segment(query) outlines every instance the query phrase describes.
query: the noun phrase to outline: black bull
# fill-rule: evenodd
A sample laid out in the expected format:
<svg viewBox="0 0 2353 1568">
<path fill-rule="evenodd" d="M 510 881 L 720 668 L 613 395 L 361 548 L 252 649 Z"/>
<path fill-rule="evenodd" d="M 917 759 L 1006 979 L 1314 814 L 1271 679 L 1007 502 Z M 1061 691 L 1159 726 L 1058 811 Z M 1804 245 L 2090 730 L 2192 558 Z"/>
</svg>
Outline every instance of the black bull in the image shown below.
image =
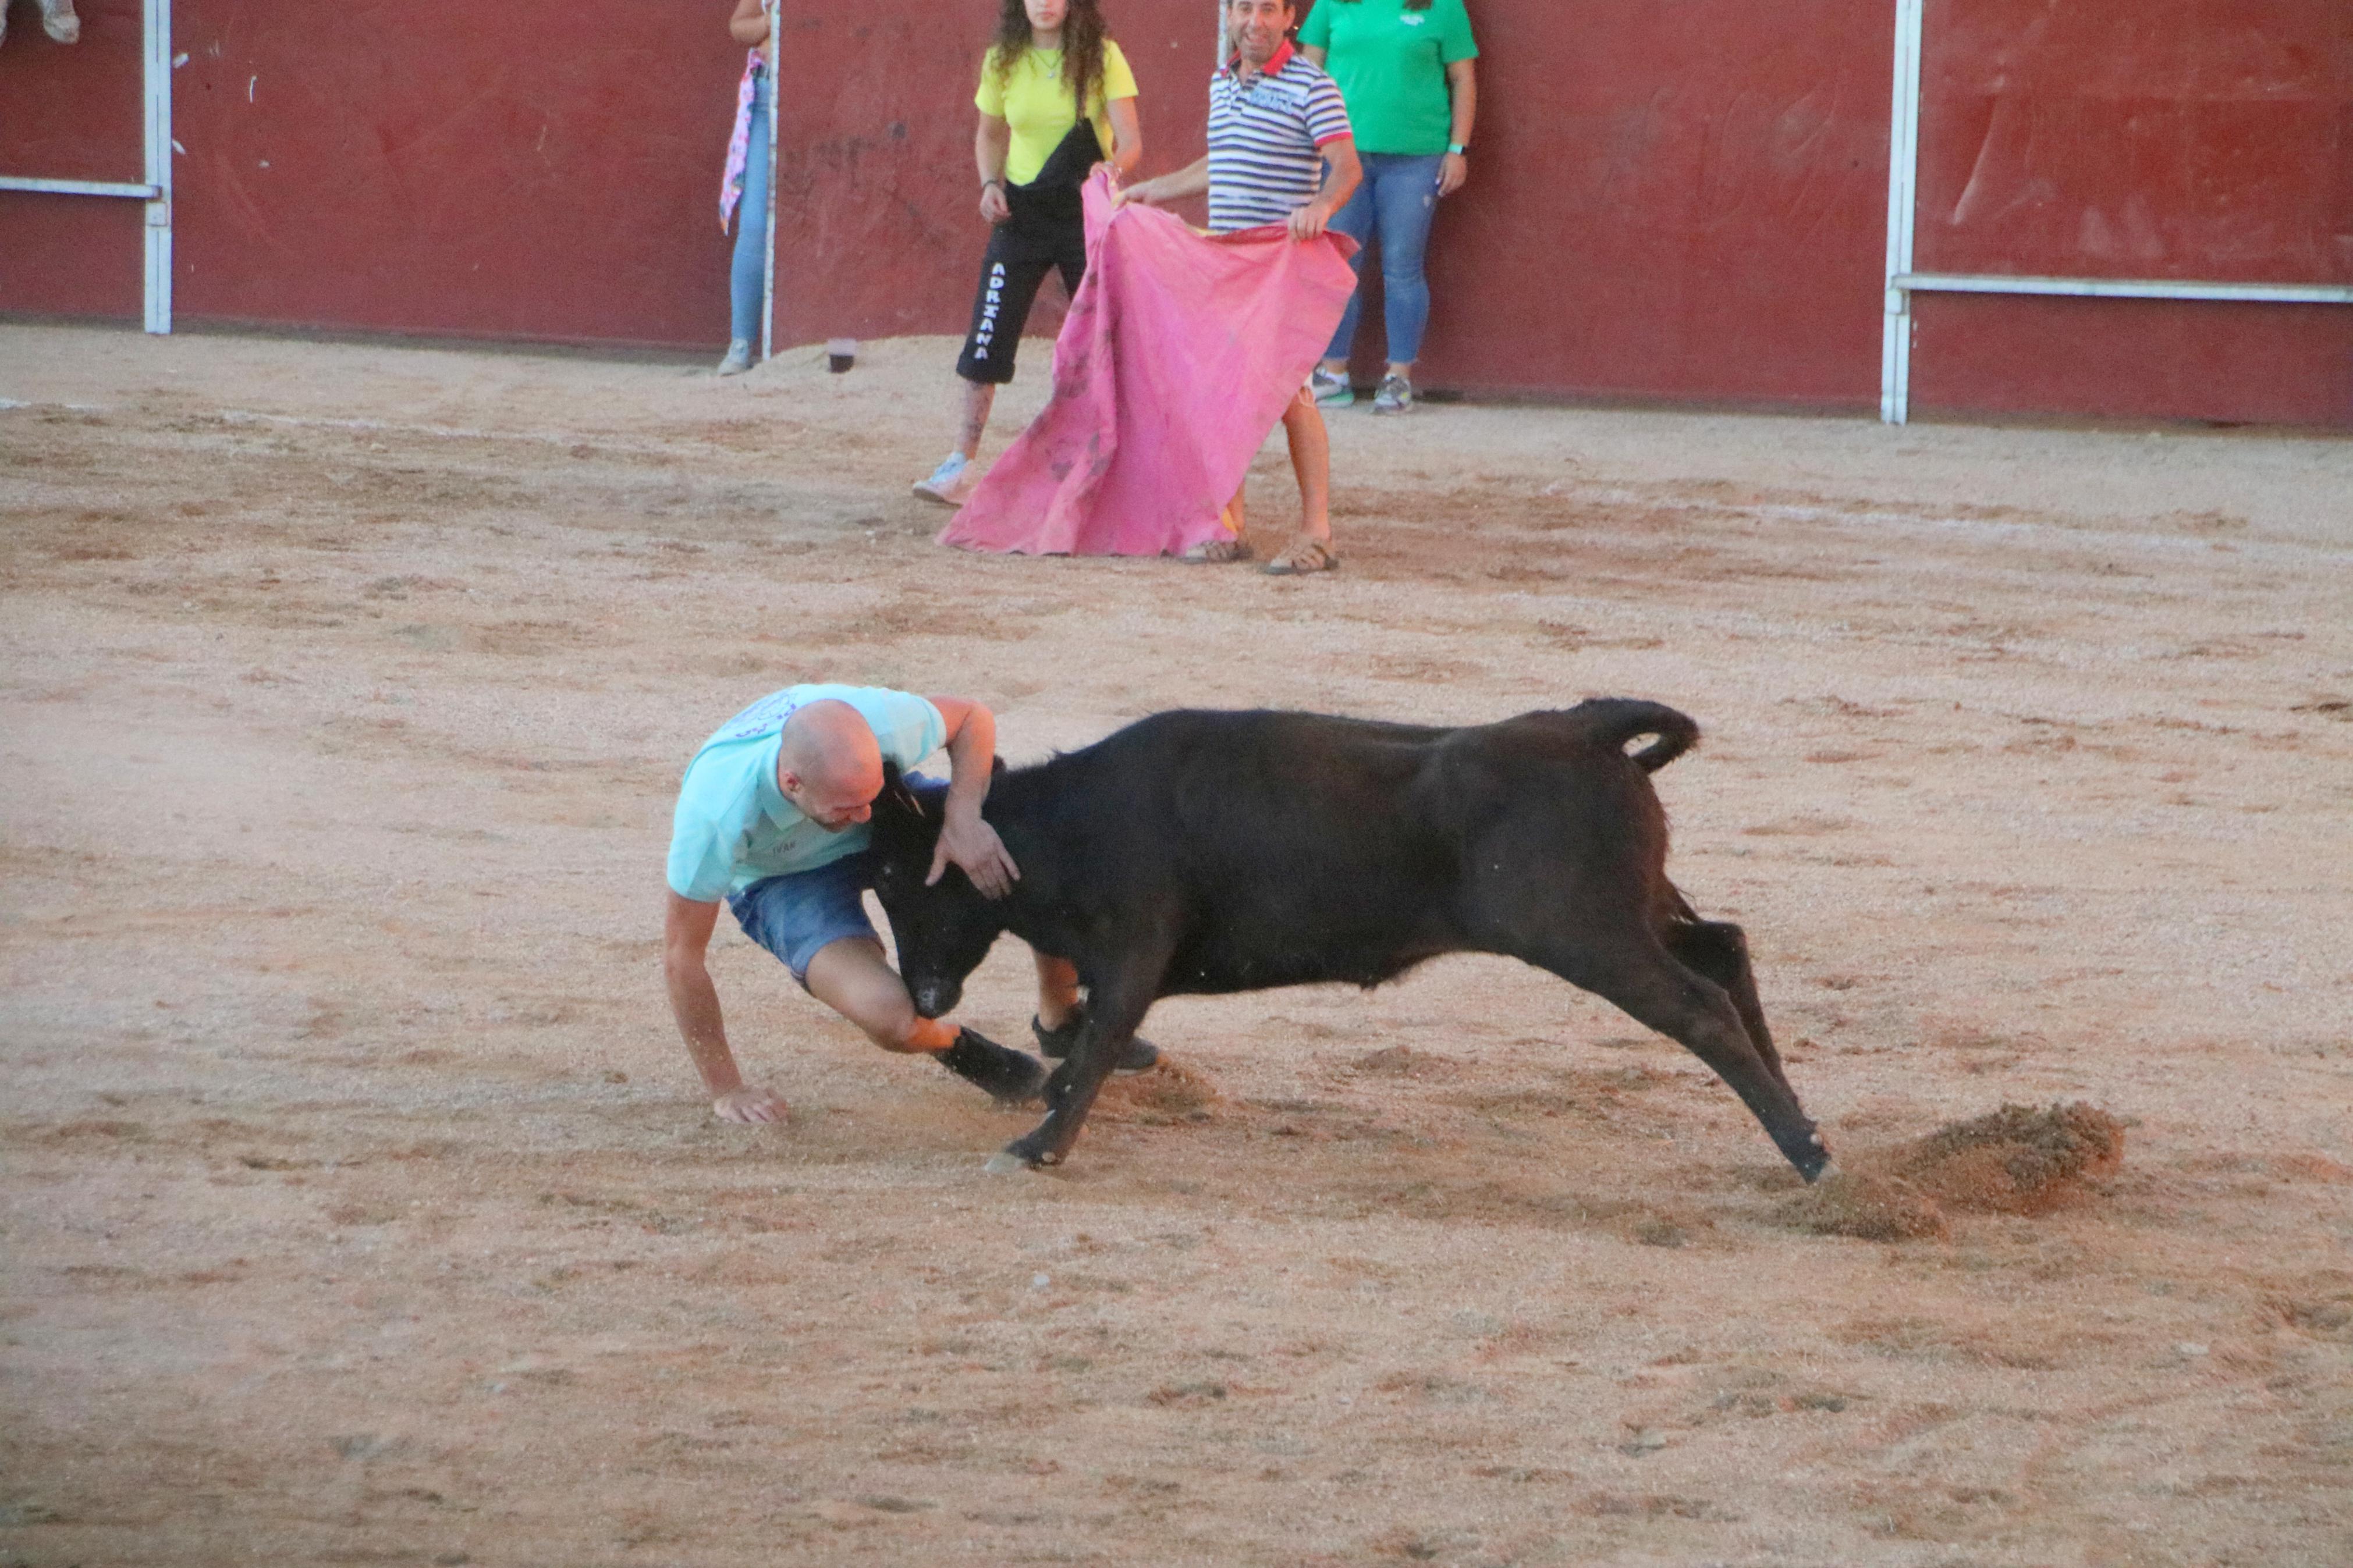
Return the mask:
<svg viewBox="0 0 2353 1568">
<path fill-rule="evenodd" d="M 996 776 L 984 810 L 1022 872 L 1003 900 L 986 900 L 957 869 L 926 888 L 942 804 L 893 782 L 873 808 L 875 882 L 917 1010 L 944 1016 L 1003 930 L 1075 964 L 1089 1002 L 1080 1042 L 1048 1084 L 1046 1119 L 1004 1153 L 1029 1165 L 1058 1164 L 1069 1152 L 1111 1066 L 1157 998 L 1334 981 L 1373 986 L 1439 954 L 1468 951 L 1516 956 L 1603 998 L 1691 1050 L 1733 1089 L 1802 1176 L 1820 1177 L 1831 1157 L 1789 1086 L 1765 1022 L 1740 928 L 1700 920 L 1664 874 L 1668 826 L 1648 775 L 1697 742 L 1694 721 L 1660 704 L 1610 698 L 1472 728 L 1440 729 L 1283 711 L 1169 711 L 1140 721 L 1082 750 Z M 1630 757 L 1625 746 L 1643 735 L 1657 739 Z"/>
</svg>

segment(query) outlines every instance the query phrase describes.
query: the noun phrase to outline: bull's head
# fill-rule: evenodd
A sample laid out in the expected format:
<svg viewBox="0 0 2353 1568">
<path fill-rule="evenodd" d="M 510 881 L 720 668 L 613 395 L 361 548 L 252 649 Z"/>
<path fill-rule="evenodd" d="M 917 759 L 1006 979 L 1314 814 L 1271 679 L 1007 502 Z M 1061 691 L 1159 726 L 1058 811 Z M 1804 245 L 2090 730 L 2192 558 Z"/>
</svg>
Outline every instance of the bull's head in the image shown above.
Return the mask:
<svg viewBox="0 0 2353 1568">
<path fill-rule="evenodd" d="M 928 1019 L 944 1016 L 959 1004 L 964 982 L 984 960 L 1005 926 L 1003 906 L 982 896 L 961 869 L 950 864 L 936 885 L 925 886 L 944 820 L 945 791 L 940 786 L 912 786 L 886 765 L 886 786 L 872 806 L 873 887 L 887 916 L 897 950 L 901 973 L 918 1013 Z"/>
</svg>

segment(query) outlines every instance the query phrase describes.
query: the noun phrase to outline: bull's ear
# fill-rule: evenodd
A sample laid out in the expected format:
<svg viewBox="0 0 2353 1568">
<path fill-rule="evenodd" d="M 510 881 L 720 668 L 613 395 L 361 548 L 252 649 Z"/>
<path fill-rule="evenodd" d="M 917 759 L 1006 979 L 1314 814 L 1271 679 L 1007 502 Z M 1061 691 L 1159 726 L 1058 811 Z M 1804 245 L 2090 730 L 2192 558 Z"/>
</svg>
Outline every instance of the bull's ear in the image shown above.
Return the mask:
<svg viewBox="0 0 2353 1568">
<path fill-rule="evenodd" d="M 881 818 L 897 815 L 919 820 L 922 815 L 921 807 L 913 792 L 906 783 L 896 764 L 886 761 L 883 764 L 884 786 L 873 804 L 876 816 Z"/>
</svg>

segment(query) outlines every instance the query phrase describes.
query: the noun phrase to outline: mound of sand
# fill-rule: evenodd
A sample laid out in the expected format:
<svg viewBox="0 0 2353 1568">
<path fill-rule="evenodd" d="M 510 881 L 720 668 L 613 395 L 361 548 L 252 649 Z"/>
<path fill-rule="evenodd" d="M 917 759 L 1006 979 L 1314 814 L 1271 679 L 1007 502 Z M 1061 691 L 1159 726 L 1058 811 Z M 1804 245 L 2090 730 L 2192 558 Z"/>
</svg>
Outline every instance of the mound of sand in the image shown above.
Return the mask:
<svg viewBox="0 0 2353 1568">
<path fill-rule="evenodd" d="M 1986 1116 L 1940 1129 L 1901 1154 L 1893 1172 L 1939 1203 L 1958 1209 L 2021 1214 L 2041 1214 L 2081 1197 L 2084 1180 L 2110 1173 L 2121 1164 L 2125 1131 L 2116 1117 L 2078 1101 L 2040 1110 L 2009 1104 Z"/>
<path fill-rule="evenodd" d="M 1938 1205 L 1921 1190 L 1900 1179 L 1858 1171 L 1827 1177 L 1779 1205 L 1775 1218 L 1788 1227 L 1816 1234 L 1849 1236 L 1869 1240 L 1892 1241 L 1946 1237 L 1947 1220 Z"/>
<path fill-rule="evenodd" d="M 1461 1064 L 1456 1058 L 1398 1045 L 1356 1056 L 1346 1064 L 1349 1070 L 1359 1075 L 1398 1078 L 1420 1080 L 1452 1076 Z"/>
<path fill-rule="evenodd" d="M 2042 1214 L 2082 1196 L 2085 1180 L 2111 1173 L 2121 1164 L 2125 1130 L 2116 1117 L 2079 1101 L 2040 1110 L 2010 1104 L 1969 1121 L 1948 1124 L 1921 1140 L 1864 1161 L 1860 1169 L 1824 1180 L 1779 1205 L 1775 1218 L 1793 1229 L 1877 1240 L 1905 1240 L 1947 1235 L 1946 1209 L 2020 1214 Z"/>
<path fill-rule="evenodd" d="M 1164 1059 L 1152 1069 L 1139 1074 L 1115 1076 L 1106 1081 L 1092 1114 L 1095 1118 L 1152 1125 L 1167 1125 L 1208 1121 L 1219 1095 L 1211 1084 L 1198 1074 Z"/>
</svg>

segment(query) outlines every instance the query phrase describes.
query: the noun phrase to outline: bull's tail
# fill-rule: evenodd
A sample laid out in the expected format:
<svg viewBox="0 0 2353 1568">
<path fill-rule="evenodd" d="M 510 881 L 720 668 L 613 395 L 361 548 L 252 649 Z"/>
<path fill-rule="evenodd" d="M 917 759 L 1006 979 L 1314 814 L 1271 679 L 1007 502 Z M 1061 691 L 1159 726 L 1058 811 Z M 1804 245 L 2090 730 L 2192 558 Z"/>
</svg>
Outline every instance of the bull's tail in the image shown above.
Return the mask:
<svg viewBox="0 0 2353 1568">
<path fill-rule="evenodd" d="M 1593 740 L 1620 752 L 1628 742 L 1643 735 L 1656 735 L 1656 741 L 1630 758 L 1647 773 L 1654 773 L 1698 743 L 1700 727 L 1690 717 L 1662 704 L 1637 700 L 1614 698 L 1588 700 L 1570 711 L 1584 721 Z"/>
</svg>

